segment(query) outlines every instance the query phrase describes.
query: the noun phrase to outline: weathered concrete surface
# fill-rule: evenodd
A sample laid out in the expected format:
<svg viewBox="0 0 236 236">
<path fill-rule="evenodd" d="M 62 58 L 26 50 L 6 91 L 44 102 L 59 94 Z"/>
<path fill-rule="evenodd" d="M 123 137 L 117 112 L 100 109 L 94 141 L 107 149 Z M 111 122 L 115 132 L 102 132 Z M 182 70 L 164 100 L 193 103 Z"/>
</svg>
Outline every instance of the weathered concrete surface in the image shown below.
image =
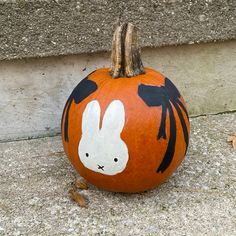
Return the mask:
<svg viewBox="0 0 236 236">
<path fill-rule="evenodd" d="M 72 181 L 78 176 L 70 165 L 63 152 L 60 137 L 38 139 L 27 141 L 10 142 L 0 144 L 0 235 L 7 235 L 148 235 L 216 235 L 232 236 L 236 234 L 236 153 L 226 141 L 227 135 L 236 131 L 236 113 L 195 118 L 191 119 L 192 128 L 190 146 L 187 157 L 173 177 L 157 189 L 141 194 L 135 194 L 131 195 L 111 193 L 99 190 L 93 186 L 83 192 L 89 201 L 89 209 L 80 208 L 68 198 L 67 192 Z"/>
<path fill-rule="evenodd" d="M 106 51 L 111 49 L 111 38 L 118 16 L 123 21 L 128 21 L 133 23 L 139 27 L 142 34 L 140 39 L 142 47 L 147 46 L 155 47 L 166 45 L 172 45 L 189 43 L 208 42 L 218 40 L 224 40 L 236 38 L 236 0 L 168 0 L 164 1 L 146 0 L 141 1 L 135 0 L 122 1 L 118 0 L 109 1 L 107 0 L 80 0 L 74 1 L 58 0 L 54 1 L 38 0 L 0 0 L 0 59 L 6 59 L 41 56 L 84 53 L 98 51 Z"/>
<path fill-rule="evenodd" d="M 91 55 L 83 55 L 22 60 L 8 61 L 4 61 L 0 62 L 0 140 L 18 139 L 28 137 L 35 137 L 54 134 L 60 132 L 60 120 L 64 104 L 72 90 L 82 78 L 98 67 L 108 67 L 110 64 L 110 55 L 106 53 L 98 53 Z M 236 75 L 236 41 L 222 43 L 165 47 L 157 49 L 144 49 L 142 54 L 144 65 L 160 71 L 172 80 L 177 86 L 186 100 L 190 115 L 197 115 L 207 113 L 213 113 L 236 110 L 236 83 L 235 79 Z"/>
</svg>

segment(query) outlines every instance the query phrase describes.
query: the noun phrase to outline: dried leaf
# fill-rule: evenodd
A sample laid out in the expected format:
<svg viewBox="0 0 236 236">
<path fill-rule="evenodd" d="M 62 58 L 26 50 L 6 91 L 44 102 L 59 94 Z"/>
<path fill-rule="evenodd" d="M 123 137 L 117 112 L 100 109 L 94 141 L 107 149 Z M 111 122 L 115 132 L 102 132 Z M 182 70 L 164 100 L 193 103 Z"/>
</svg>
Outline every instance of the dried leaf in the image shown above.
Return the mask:
<svg viewBox="0 0 236 236">
<path fill-rule="evenodd" d="M 228 136 L 227 138 L 227 142 L 231 142 L 234 150 L 236 150 L 236 133 L 233 134 Z"/>
<path fill-rule="evenodd" d="M 78 189 L 86 189 L 84 190 L 88 189 L 88 185 L 84 182 L 80 180 L 76 180 L 74 183 L 74 186 Z"/>
<path fill-rule="evenodd" d="M 75 189 L 70 189 L 68 193 L 69 193 L 70 198 L 74 201 L 79 204 L 80 207 L 88 208 L 87 202 L 86 201 L 84 197 L 79 193 L 75 191 L 73 190 Z"/>
</svg>

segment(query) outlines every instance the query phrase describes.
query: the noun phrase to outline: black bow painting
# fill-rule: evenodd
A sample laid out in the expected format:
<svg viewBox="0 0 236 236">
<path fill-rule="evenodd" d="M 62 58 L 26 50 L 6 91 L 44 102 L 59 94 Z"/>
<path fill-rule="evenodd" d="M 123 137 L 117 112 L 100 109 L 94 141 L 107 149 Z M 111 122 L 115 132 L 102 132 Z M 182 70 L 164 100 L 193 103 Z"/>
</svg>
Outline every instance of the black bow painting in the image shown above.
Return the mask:
<svg viewBox="0 0 236 236">
<path fill-rule="evenodd" d="M 142 99 L 148 106 L 162 106 L 162 110 L 161 121 L 159 130 L 157 134 L 157 138 L 158 140 L 162 138 L 166 140 L 166 115 L 168 110 L 170 122 L 170 135 L 166 151 L 163 159 L 160 165 L 157 170 L 157 172 L 164 172 L 169 166 L 172 160 L 173 156 L 175 152 L 176 136 L 176 122 L 173 109 L 171 105 L 173 105 L 177 113 L 180 120 L 184 136 L 186 146 L 185 153 L 186 153 L 189 142 L 189 136 L 187 127 L 183 116 L 182 109 L 188 118 L 187 110 L 180 99 L 181 95 L 172 82 L 167 78 L 165 78 L 165 86 L 153 86 L 141 84 L 138 88 L 138 94 Z"/>
<path fill-rule="evenodd" d="M 63 113 L 63 118 L 65 112 L 64 125 L 64 139 L 67 143 L 69 140 L 68 131 L 69 113 L 70 107 L 73 100 L 77 105 L 91 94 L 97 90 L 97 85 L 94 81 L 88 80 L 88 76 L 92 74 L 93 72 L 90 74 L 77 85 L 69 97 L 66 103 Z"/>
</svg>

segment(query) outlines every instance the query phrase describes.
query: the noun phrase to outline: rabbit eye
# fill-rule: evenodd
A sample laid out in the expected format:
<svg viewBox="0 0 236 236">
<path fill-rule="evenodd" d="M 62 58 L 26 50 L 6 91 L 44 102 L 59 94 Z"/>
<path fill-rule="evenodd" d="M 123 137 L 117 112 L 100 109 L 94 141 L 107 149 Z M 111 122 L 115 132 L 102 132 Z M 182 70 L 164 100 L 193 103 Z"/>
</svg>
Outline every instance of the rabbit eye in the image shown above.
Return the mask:
<svg viewBox="0 0 236 236">
<path fill-rule="evenodd" d="M 117 162 L 118 160 L 118 158 L 114 158 L 114 162 Z"/>
<path fill-rule="evenodd" d="M 87 152 L 86 155 L 85 153 L 86 157 L 89 157 L 89 154 Z"/>
</svg>

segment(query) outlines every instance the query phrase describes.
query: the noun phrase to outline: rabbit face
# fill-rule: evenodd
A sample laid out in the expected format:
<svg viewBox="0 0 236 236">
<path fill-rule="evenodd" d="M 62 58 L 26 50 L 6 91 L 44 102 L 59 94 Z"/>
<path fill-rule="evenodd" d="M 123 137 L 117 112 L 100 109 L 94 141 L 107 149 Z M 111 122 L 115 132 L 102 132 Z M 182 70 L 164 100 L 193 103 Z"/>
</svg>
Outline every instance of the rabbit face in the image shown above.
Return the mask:
<svg viewBox="0 0 236 236">
<path fill-rule="evenodd" d="M 112 101 L 109 105 L 104 115 L 101 129 L 99 129 L 100 119 L 100 115 L 101 111 L 100 106 L 97 100 L 95 100 L 88 103 L 83 113 L 82 120 L 82 136 L 78 147 L 78 151 L 80 159 L 84 166 L 89 169 L 106 175 L 114 175 L 119 173 L 123 171 L 126 167 L 129 158 L 128 154 L 128 150 L 126 145 L 120 136 L 125 122 L 125 112 L 123 104 L 121 101 L 117 100 Z"/>
</svg>

